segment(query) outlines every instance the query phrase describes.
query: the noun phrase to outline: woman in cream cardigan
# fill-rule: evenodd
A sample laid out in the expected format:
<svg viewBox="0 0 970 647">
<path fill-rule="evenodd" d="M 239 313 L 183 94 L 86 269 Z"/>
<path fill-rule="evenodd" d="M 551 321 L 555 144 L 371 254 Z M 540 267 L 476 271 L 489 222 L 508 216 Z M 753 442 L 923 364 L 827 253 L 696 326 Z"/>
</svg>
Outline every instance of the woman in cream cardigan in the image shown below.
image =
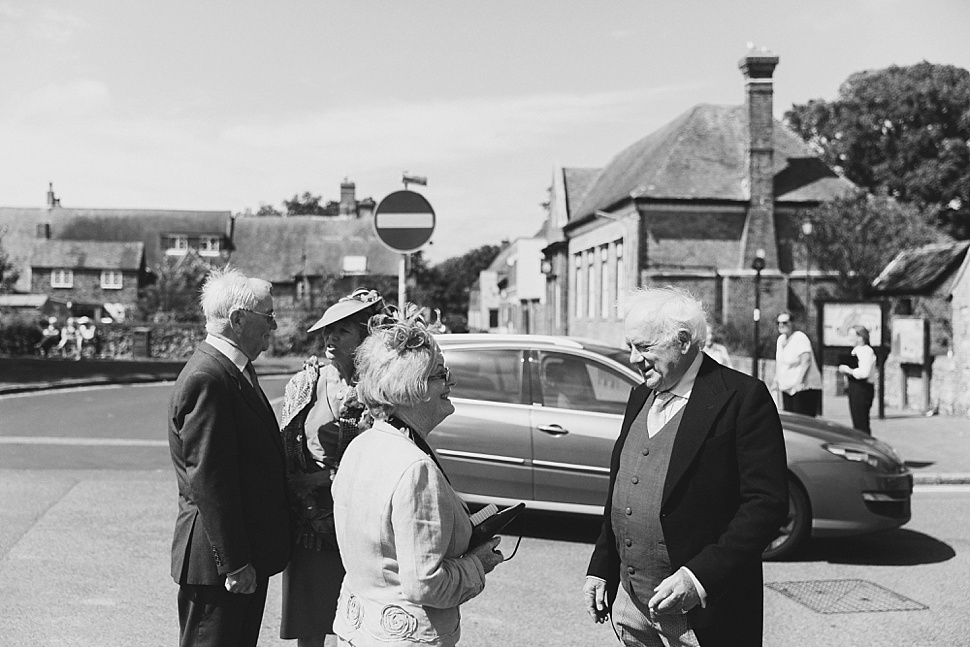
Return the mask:
<svg viewBox="0 0 970 647">
<path fill-rule="evenodd" d="M 454 383 L 431 331 L 418 317 L 378 315 L 371 319 L 370 334 L 357 352 L 358 398 L 375 419 L 372 428 L 358 435 L 348 446 L 333 484 L 335 527 L 346 573 L 339 598 L 334 628 L 339 644 L 357 647 L 423 645 L 454 646 L 460 638 L 459 605 L 483 592 L 486 574 L 503 560 L 496 538 L 469 550 L 472 528 L 467 508 L 450 485 L 425 437 L 455 409 L 448 396 Z"/>
</svg>

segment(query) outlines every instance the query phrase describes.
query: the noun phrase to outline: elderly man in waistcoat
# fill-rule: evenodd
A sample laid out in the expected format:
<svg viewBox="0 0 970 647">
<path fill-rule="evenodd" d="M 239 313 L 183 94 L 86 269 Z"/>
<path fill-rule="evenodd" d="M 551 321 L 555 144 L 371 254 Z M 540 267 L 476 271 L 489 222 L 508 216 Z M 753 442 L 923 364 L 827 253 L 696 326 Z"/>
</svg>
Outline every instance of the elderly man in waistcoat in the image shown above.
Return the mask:
<svg viewBox="0 0 970 647">
<path fill-rule="evenodd" d="M 684 645 L 747 647 L 763 644 L 763 583 L 761 553 L 786 520 L 788 501 L 785 446 L 778 413 L 765 383 L 721 365 L 701 352 L 708 328 L 702 304 L 685 290 L 669 287 L 638 290 L 626 302 L 625 336 L 632 360 L 645 382 L 632 390 L 612 457 L 609 493 L 605 506 L 603 528 L 589 564 L 583 595 L 588 612 L 598 623 L 610 618 L 618 636 L 625 646 Z"/>
</svg>

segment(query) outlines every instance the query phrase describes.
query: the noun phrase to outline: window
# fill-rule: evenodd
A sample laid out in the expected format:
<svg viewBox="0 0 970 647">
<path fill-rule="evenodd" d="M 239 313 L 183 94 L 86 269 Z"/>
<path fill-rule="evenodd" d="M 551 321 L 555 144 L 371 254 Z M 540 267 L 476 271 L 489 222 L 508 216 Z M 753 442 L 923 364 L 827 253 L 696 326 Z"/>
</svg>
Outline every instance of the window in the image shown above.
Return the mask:
<svg viewBox="0 0 970 647">
<path fill-rule="evenodd" d="M 594 318 L 596 315 L 597 304 L 596 297 L 595 262 L 595 254 L 593 249 L 586 251 L 587 261 L 587 281 L 588 295 L 587 300 L 588 310 L 587 314 L 590 319 Z"/>
<path fill-rule="evenodd" d="M 451 372 L 456 384 L 452 389 L 452 397 L 504 403 L 523 403 L 521 372 L 522 368 L 521 352 L 516 350 L 499 349 L 495 350 L 444 350 L 445 362 Z"/>
<path fill-rule="evenodd" d="M 494 329 L 499 327 L 499 309 L 495 308 L 492 308 L 488 310 L 489 316 L 489 328 Z"/>
<path fill-rule="evenodd" d="M 50 284 L 52 288 L 73 288 L 73 270 L 58 268 L 51 270 Z"/>
<path fill-rule="evenodd" d="M 616 317 L 620 316 L 619 306 L 620 296 L 626 289 L 623 256 L 623 240 L 618 240 L 615 245 L 616 268 L 615 269 L 615 294 L 616 296 L 615 303 Z"/>
<path fill-rule="evenodd" d="M 167 235 L 164 237 L 163 244 L 166 255 L 184 255 L 188 250 L 188 237 L 183 235 Z"/>
<path fill-rule="evenodd" d="M 578 253 L 574 255 L 575 276 L 573 292 L 575 296 L 575 313 L 577 318 L 583 317 L 583 301 L 582 297 L 584 290 L 582 280 L 582 255 Z"/>
<path fill-rule="evenodd" d="M 343 273 L 346 275 L 359 275 L 367 273 L 367 256 L 345 256 L 343 259 Z"/>
<path fill-rule="evenodd" d="M 123 285 L 123 273 L 119 270 L 103 270 L 101 273 L 101 289 L 122 289 Z"/>
<path fill-rule="evenodd" d="M 591 412 L 618 414 L 624 413 L 631 386 L 630 381 L 611 369 L 588 359 L 557 353 L 542 353 L 540 357 L 540 379 L 542 390 L 542 401 L 544 406 Z"/>
<path fill-rule="evenodd" d="M 601 316 L 604 320 L 610 316 L 610 298 L 608 262 L 608 246 L 605 245 L 600 248 L 600 269 L 601 297 Z"/>
<path fill-rule="evenodd" d="M 221 250 L 221 236 L 204 235 L 199 237 L 199 253 L 203 256 L 217 256 Z M 186 239 L 186 247 L 188 241 Z"/>
</svg>

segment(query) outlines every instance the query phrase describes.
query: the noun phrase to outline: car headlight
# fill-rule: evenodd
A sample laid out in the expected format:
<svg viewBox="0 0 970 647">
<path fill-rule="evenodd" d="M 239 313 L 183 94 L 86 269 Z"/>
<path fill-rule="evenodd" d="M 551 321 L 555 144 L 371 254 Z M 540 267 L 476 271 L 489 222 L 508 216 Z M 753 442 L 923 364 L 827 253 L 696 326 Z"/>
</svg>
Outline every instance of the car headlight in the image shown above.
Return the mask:
<svg viewBox="0 0 970 647">
<path fill-rule="evenodd" d="M 882 469 L 888 471 L 892 471 L 893 467 L 892 461 L 882 454 L 864 446 L 835 443 L 827 443 L 822 445 L 823 449 L 834 455 L 849 461 L 864 463 L 875 469 Z"/>
</svg>

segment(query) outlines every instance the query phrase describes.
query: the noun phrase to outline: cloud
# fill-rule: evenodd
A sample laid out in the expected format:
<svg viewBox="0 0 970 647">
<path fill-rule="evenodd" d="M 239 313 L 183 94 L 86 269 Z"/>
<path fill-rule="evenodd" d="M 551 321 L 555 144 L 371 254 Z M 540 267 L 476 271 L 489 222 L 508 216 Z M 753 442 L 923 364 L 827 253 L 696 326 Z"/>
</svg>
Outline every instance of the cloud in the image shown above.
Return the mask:
<svg viewBox="0 0 970 647">
<path fill-rule="evenodd" d="M 30 19 L 28 26 L 28 33 L 36 38 L 58 44 L 63 44 L 72 40 L 77 32 L 91 28 L 91 24 L 77 15 L 47 7 L 40 15 Z"/>
</svg>

